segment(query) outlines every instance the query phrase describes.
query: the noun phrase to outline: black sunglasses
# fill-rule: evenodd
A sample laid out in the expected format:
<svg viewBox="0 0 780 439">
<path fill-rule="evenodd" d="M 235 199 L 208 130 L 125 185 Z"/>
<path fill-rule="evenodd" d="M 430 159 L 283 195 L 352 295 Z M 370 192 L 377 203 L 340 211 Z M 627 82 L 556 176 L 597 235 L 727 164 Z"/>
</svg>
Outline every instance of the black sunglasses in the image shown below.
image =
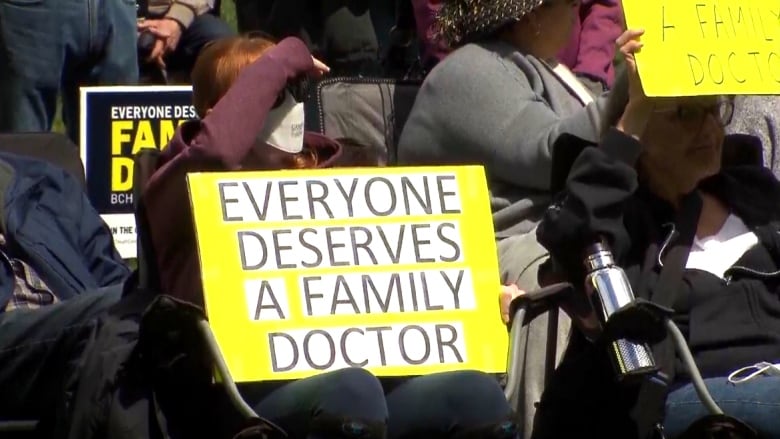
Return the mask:
<svg viewBox="0 0 780 439">
<path fill-rule="evenodd" d="M 289 81 L 282 91 L 281 90 L 272 108 L 274 109 L 279 107 L 284 102 L 286 93 L 285 91 L 289 93 L 295 100 L 298 103 L 306 101 L 310 95 L 311 80 L 308 76 L 304 75 Z"/>
</svg>

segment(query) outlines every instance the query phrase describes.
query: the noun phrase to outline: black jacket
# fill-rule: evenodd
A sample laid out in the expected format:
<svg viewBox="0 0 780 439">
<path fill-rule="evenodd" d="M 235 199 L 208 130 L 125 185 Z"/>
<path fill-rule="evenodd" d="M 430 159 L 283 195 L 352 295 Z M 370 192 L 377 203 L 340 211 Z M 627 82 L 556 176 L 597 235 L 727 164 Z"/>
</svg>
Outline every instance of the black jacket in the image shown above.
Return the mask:
<svg viewBox="0 0 780 439">
<path fill-rule="evenodd" d="M 726 281 L 700 270 L 685 270 L 673 304 L 675 321 L 685 335 L 696 362 L 704 376 L 723 376 L 740 367 L 763 361 L 780 361 L 780 184 L 769 170 L 756 166 L 724 167 L 720 173 L 701 182 L 699 189 L 717 197 L 759 237 L 759 244 L 748 250 L 726 274 Z M 692 240 L 698 215 L 679 215 L 672 206 L 640 187 L 634 166 L 642 148 L 636 140 L 616 130 L 609 131 L 598 147 L 588 145 L 574 161 L 563 190 L 546 213 L 538 230 L 538 238 L 573 283 L 583 282 L 582 250 L 600 236 L 607 239 L 620 266 L 625 269 L 637 297 L 653 300 L 659 293 L 655 288 L 666 251 L 677 242 Z M 579 398 L 578 412 L 586 411 L 581 398 L 589 398 L 603 413 L 609 413 L 609 406 L 618 407 L 627 405 L 636 394 L 625 390 L 617 393 L 604 391 L 613 386 L 611 369 L 604 350 L 590 345 L 581 337 L 575 336 L 547 396 L 548 404 L 553 404 L 554 395 L 574 403 Z M 685 212 L 687 203 L 701 204 L 700 198 L 694 193 L 686 197 L 680 210 Z M 687 381 L 685 372 L 678 365 L 674 369 L 678 383 Z"/>
</svg>

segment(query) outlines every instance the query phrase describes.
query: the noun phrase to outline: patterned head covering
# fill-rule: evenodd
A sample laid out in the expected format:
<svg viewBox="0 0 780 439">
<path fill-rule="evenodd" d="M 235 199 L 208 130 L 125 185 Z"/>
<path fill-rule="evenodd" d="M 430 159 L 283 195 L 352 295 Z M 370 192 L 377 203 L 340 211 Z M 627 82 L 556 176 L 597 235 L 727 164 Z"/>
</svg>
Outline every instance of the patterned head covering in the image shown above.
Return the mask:
<svg viewBox="0 0 780 439">
<path fill-rule="evenodd" d="M 456 47 L 480 35 L 487 35 L 514 21 L 517 21 L 541 5 L 546 0 L 445 0 L 443 5 L 437 16 L 435 27 L 437 36 L 443 39 L 449 46 Z"/>
</svg>

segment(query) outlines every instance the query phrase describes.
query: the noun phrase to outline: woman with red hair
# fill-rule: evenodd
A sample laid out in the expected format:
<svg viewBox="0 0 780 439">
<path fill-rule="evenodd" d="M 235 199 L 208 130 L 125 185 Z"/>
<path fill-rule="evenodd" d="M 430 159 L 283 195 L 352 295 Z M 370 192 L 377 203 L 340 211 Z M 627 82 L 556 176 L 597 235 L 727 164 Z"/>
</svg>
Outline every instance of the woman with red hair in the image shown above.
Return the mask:
<svg viewBox="0 0 780 439">
<path fill-rule="evenodd" d="M 301 88 L 307 76 L 320 76 L 328 67 L 313 58 L 303 42 L 295 38 L 287 38 L 276 44 L 260 38 L 239 37 L 217 41 L 203 50 L 192 72 L 194 105 L 201 120 L 180 125 L 143 192 L 151 242 L 160 276 L 160 291 L 203 307 L 201 277 L 185 177 L 188 172 L 254 170 L 302 169 L 336 166 L 342 156 L 342 144 L 316 133 L 304 132 L 304 117 Z M 473 370 L 382 382 L 362 368 L 346 368 L 295 381 L 276 383 L 260 383 L 244 389 L 246 400 L 257 401 L 255 408 L 260 415 L 277 423 L 294 438 L 481 438 L 512 439 L 517 437 L 509 406 L 497 381 L 488 375 Z"/>
</svg>

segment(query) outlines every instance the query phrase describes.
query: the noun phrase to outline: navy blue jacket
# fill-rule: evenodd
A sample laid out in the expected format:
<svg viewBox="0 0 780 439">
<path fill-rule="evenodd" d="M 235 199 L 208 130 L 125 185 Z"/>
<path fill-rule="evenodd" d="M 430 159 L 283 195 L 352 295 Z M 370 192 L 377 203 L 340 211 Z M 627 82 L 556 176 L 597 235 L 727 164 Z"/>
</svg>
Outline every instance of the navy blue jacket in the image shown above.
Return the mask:
<svg viewBox="0 0 780 439">
<path fill-rule="evenodd" d="M 111 232 L 88 200 L 81 183 L 64 170 L 42 161 L 0 152 L 0 231 L 7 240 L 10 256 L 21 259 L 32 266 L 47 285 L 60 300 L 66 300 L 89 290 L 121 283 L 129 276 L 130 272 L 115 248 Z M 8 263 L 0 262 L 0 313 L 11 298 L 14 285 L 13 272 Z"/>
</svg>

